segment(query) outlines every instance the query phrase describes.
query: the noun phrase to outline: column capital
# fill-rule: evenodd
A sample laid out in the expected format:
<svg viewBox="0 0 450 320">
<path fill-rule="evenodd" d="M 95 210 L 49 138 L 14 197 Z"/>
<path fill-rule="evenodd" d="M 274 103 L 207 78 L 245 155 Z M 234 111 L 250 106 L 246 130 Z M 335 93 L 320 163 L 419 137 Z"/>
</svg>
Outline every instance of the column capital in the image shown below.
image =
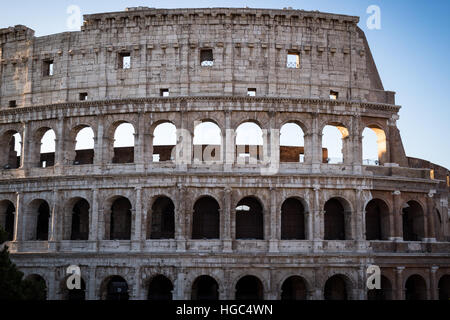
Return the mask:
<svg viewBox="0 0 450 320">
<path fill-rule="evenodd" d="M 397 273 L 401 273 L 405 268 L 404 266 L 397 266 L 396 268 L 395 266 L 395 270 Z"/>
<path fill-rule="evenodd" d="M 430 269 L 431 272 L 436 273 L 439 268 L 439 266 L 433 265 Z"/>
<path fill-rule="evenodd" d="M 392 192 L 392 195 L 397 195 L 395 196 L 401 195 L 401 191 L 400 190 L 396 190 Z"/>
</svg>

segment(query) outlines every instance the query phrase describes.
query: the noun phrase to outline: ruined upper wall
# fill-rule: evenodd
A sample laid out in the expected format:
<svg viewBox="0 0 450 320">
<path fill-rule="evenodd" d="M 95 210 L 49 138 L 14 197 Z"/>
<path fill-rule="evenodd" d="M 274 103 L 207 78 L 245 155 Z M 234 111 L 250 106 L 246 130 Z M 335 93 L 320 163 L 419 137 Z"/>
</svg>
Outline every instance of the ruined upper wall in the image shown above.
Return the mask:
<svg viewBox="0 0 450 320">
<path fill-rule="evenodd" d="M 257 96 L 303 97 L 328 99 L 331 90 L 339 92 L 339 99 L 394 104 L 394 94 L 384 90 L 364 35 L 357 25 L 359 17 L 295 10 L 280 10 L 237 8 L 215 8 L 211 9 L 142 9 L 111 13 L 86 15 L 84 24 L 80 32 L 69 32 L 36 38 L 32 30 L 22 26 L 0 30 L 1 86 L 0 108 L 8 108 L 10 101 L 16 101 L 17 107 L 77 101 L 81 93 L 88 92 L 88 100 L 94 100 L 159 96 L 161 89 L 169 88 L 171 95 L 247 95 L 247 88 L 256 88 Z M 205 47 L 213 50 L 214 66 L 205 67 L 200 65 L 200 51 Z M 298 52 L 300 59 L 300 69 L 286 68 L 287 53 Z M 123 70 L 119 66 L 120 53 L 129 53 L 131 57 L 131 68 Z M 53 61 L 54 72 L 53 76 L 44 76 L 43 71 L 45 61 Z"/>
</svg>

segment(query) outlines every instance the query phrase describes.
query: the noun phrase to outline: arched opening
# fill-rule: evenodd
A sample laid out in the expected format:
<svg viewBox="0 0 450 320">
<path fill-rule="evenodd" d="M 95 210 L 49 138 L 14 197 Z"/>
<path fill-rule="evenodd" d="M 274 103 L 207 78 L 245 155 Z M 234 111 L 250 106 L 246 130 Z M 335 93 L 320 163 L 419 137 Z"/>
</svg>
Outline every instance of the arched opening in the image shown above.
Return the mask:
<svg viewBox="0 0 450 320">
<path fill-rule="evenodd" d="M 151 279 L 148 289 L 148 300 L 172 300 L 173 296 L 172 297 L 173 286 L 172 282 L 166 277 L 162 275 L 157 275 Z"/>
<path fill-rule="evenodd" d="M 365 219 L 366 223 L 366 240 L 389 240 L 389 209 L 387 205 L 383 200 L 377 199 L 372 199 L 366 206 L 366 214 Z"/>
<path fill-rule="evenodd" d="M 237 127 L 236 132 L 236 158 L 238 164 L 256 164 L 258 160 L 262 160 L 263 154 L 263 133 L 259 125 L 253 122 L 244 122 Z"/>
<path fill-rule="evenodd" d="M 416 275 L 411 275 L 407 280 L 405 284 L 405 299 L 408 300 L 427 300 L 427 292 L 426 283 L 423 277 L 419 275 L 415 274 Z"/>
<path fill-rule="evenodd" d="M 177 130 L 175 125 L 169 122 L 164 122 L 157 125 L 154 130 L 153 135 L 153 162 L 171 161 L 175 160 L 175 154 L 174 149 L 177 143 Z"/>
<path fill-rule="evenodd" d="M 256 198 L 252 197 L 246 197 L 238 202 L 236 209 L 236 239 L 264 239 L 263 228 L 263 209 L 260 203 Z"/>
<path fill-rule="evenodd" d="M 12 241 L 14 236 L 15 211 L 15 207 L 13 203 L 12 202 L 8 200 L 3 200 L 5 201 L 0 201 L 0 225 L 6 233 L 6 240 L 8 241 Z"/>
<path fill-rule="evenodd" d="M 1 168 L 6 169 L 15 169 L 20 167 L 22 142 L 21 136 L 18 132 L 14 130 L 6 131 L 2 136 L 0 140 L 1 145 L 6 147 L 6 150 L 0 154 L 0 161 Z"/>
<path fill-rule="evenodd" d="M 74 164 L 77 165 L 89 164 L 93 164 L 94 154 L 94 144 L 95 146 L 94 137 L 94 132 L 91 127 L 85 127 L 79 130 L 75 138 L 75 155 Z"/>
<path fill-rule="evenodd" d="M 130 202 L 127 198 L 123 197 L 118 197 L 113 203 L 111 207 L 110 226 L 110 240 L 131 240 L 131 209 L 132 207 Z"/>
<path fill-rule="evenodd" d="M 293 198 L 287 198 L 283 203 L 281 209 L 281 240 L 301 240 L 305 239 L 305 210 L 303 205 L 299 199 Z"/>
<path fill-rule="evenodd" d="M 411 200 L 404 204 L 402 210 L 403 237 L 403 241 L 420 241 L 424 236 L 424 213 L 421 205 L 416 201 Z"/>
<path fill-rule="evenodd" d="M 129 300 L 128 285 L 125 279 L 120 276 L 116 276 L 112 276 L 104 280 L 101 291 L 102 295 L 102 300 Z"/>
<path fill-rule="evenodd" d="M 440 300 L 450 301 L 450 275 L 445 275 L 441 277 L 438 283 L 439 299 Z"/>
<path fill-rule="evenodd" d="M 114 163 L 134 163 L 134 149 L 135 137 L 134 139 L 135 132 L 134 127 L 131 123 L 124 122 L 117 126 L 114 132 L 114 146 L 113 144 L 114 151 L 114 155 L 112 161 Z"/>
<path fill-rule="evenodd" d="M 148 229 L 147 234 L 148 232 L 147 238 L 152 239 L 170 239 L 174 238 L 175 222 L 174 205 L 171 199 L 167 197 L 163 196 L 157 198 L 152 205 L 152 209 L 150 217 L 151 219 L 151 223 Z"/>
<path fill-rule="evenodd" d="M 37 210 L 37 214 L 36 235 L 36 240 L 41 241 L 47 241 L 48 239 L 49 224 L 50 214 L 50 210 L 49 206 L 47 202 L 43 200 L 42 199 Z"/>
<path fill-rule="evenodd" d="M 218 239 L 220 236 L 220 220 L 219 205 L 215 199 L 208 196 L 204 196 L 197 200 L 194 205 L 194 210 L 192 224 L 192 239 Z"/>
<path fill-rule="evenodd" d="M 335 164 L 344 163 L 344 159 L 346 155 L 345 150 L 347 146 L 347 139 L 349 135 L 348 130 L 343 125 L 337 124 L 329 124 L 324 127 L 322 131 L 322 155 L 323 163 Z"/>
<path fill-rule="evenodd" d="M 237 300 L 261 300 L 264 298 L 263 293 L 264 293 L 263 286 L 261 282 L 258 278 L 254 276 L 249 275 L 241 278 L 237 283 L 235 289 L 236 289 L 235 298 Z"/>
<path fill-rule="evenodd" d="M 305 158 L 304 139 L 304 133 L 302 129 L 298 124 L 294 123 L 286 123 L 281 127 L 280 132 L 280 162 L 284 162 L 303 163 Z"/>
<path fill-rule="evenodd" d="M 221 148 L 222 136 L 220 127 L 215 123 L 211 121 L 205 121 L 196 125 L 194 130 L 193 147 L 193 158 L 195 162 L 214 163 L 218 163 L 221 159 Z"/>
<path fill-rule="evenodd" d="M 61 285 L 63 289 L 63 294 L 64 294 L 63 298 L 64 300 L 77 301 L 82 301 L 86 300 L 86 287 L 85 282 L 83 278 L 80 278 L 80 289 L 76 289 L 76 288 L 72 289 L 68 289 L 66 281 L 67 281 L 67 277 L 62 283 Z"/>
<path fill-rule="evenodd" d="M 342 276 L 338 275 L 334 275 L 327 280 L 325 284 L 324 293 L 324 299 L 327 300 L 348 300 L 348 290 L 345 279 Z"/>
<path fill-rule="evenodd" d="M 218 289 L 219 287 L 215 279 L 207 275 L 203 275 L 196 278 L 192 286 L 192 294 L 191 296 L 192 300 L 219 300 L 219 294 Z"/>
<path fill-rule="evenodd" d="M 89 232 L 89 211 L 90 207 L 88 202 L 84 199 L 80 199 L 74 204 L 72 211 L 71 237 L 69 238 L 72 240 L 88 240 Z"/>
<path fill-rule="evenodd" d="M 27 290 L 30 297 L 31 295 L 33 300 L 38 300 L 42 301 L 47 299 L 47 287 L 45 279 L 41 276 L 37 274 L 31 274 L 26 277 L 25 280 L 27 283 L 24 284 L 24 286 Z"/>
<path fill-rule="evenodd" d="M 379 165 L 384 163 L 386 155 L 387 150 L 386 141 L 386 136 L 384 130 L 376 126 L 368 126 L 363 130 L 362 135 L 362 145 L 363 165 Z"/>
<path fill-rule="evenodd" d="M 381 288 L 379 289 L 374 289 L 368 290 L 367 295 L 367 299 L 370 300 L 392 300 L 393 295 L 392 294 L 392 286 L 390 280 L 386 277 L 382 275 L 381 274 L 380 282 Z"/>
<path fill-rule="evenodd" d="M 345 210 L 343 205 L 343 201 L 337 198 L 332 198 L 326 202 L 324 208 L 325 212 L 324 215 L 324 240 L 346 240 L 346 215 Z"/>
<path fill-rule="evenodd" d="M 281 293 L 281 300 L 306 300 L 307 298 L 307 289 L 306 284 L 303 278 L 299 276 L 291 276 L 284 281 L 281 288 L 282 292 Z"/>
<path fill-rule="evenodd" d="M 47 129 L 43 135 L 40 141 L 40 167 L 44 168 L 54 166 L 55 160 L 55 141 L 56 137 L 55 132 L 51 129 Z"/>
</svg>

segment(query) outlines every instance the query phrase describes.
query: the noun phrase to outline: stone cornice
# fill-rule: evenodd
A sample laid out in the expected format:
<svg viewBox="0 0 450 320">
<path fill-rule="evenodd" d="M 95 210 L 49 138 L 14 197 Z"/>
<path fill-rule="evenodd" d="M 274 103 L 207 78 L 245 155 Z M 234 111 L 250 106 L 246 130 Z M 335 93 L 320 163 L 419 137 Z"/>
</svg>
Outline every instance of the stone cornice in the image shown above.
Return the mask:
<svg viewBox="0 0 450 320">
<path fill-rule="evenodd" d="M 34 106 L 0 110 L 0 119 L 15 115 L 20 115 L 33 114 L 37 112 L 44 112 L 48 114 L 55 112 L 67 110 L 69 111 L 75 108 L 81 108 L 98 107 L 114 105 L 131 105 L 158 104 L 167 104 L 165 103 L 177 104 L 181 107 L 187 103 L 192 103 L 204 101 L 219 102 L 236 102 L 252 104 L 258 103 L 267 104 L 277 104 L 281 105 L 286 104 L 306 104 L 318 106 L 335 106 L 342 105 L 348 107 L 359 107 L 363 108 L 367 111 L 379 111 L 383 112 L 396 113 L 400 110 L 400 106 L 396 105 L 376 103 L 351 101 L 345 100 L 336 100 L 320 99 L 296 97 L 297 98 L 279 97 L 259 97 L 237 96 L 177 96 L 175 97 L 162 97 L 140 98 L 116 99 L 76 102 L 69 102 Z M 133 112 L 143 111 L 138 106 Z M 172 111 L 181 111 L 175 105 Z M 273 106 L 267 105 L 268 110 Z"/>
<path fill-rule="evenodd" d="M 123 189 L 134 188 L 135 184 L 144 188 L 154 188 L 152 184 L 143 183 L 140 179 L 146 179 L 151 176 L 153 181 L 164 180 L 168 183 L 160 183 L 157 187 L 174 187 L 173 182 L 183 178 L 183 186 L 194 188 L 205 187 L 205 184 L 189 181 L 189 177 L 195 177 L 198 181 L 218 178 L 223 184 L 217 184 L 216 188 L 220 189 L 226 186 L 233 188 L 255 188 L 260 189 L 278 185 L 286 189 L 290 188 L 301 189 L 313 187 L 317 179 L 327 181 L 320 185 L 322 189 L 336 189 L 336 185 L 330 184 L 330 181 L 335 180 L 340 185 L 337 189 L 353 189 L 357 186 L 372 184 L 371 190 L 395 191 L 398 187 L 398 183 L 402 183 L 404 192 L 411 192 L 428 193 L 430 188 L 435 187 L 440 181 L 434 180 L 393 176 L 348 175 L 322 174 L 299 174 L 295 175 L 282 173 L 271 176 L 262 176 L 257 173 L 252 174 L 237 171 L 233 173 L 213 172 L 204 173 L 194 172 L 180 172 L 174 173 L 169 177 L 163 172 L 141 172 L 121 174 L 89 174 L 90 183 L 86 184 L 86 175 L 75 175 L 35 176 L 0 180 L 0 193 L 11 193 L 3 188 L 6 186 L 25 184 L 29 185 L 35 183 L 41 191 L 50 191 L 56 188 L 63 190 L 69 190 L 73 188 L 77 190 L 84 189 L 92 189 L 95 184 L 99 189 Z M 267 181 L 258 185 L 253 184 L 241 185 L 240 180 L 245 179 L 251 179 L 264 177 Z M 120 180 L 125 186 L 109 186 L 101 187 L 102 182 L 105 183 L 110 180 Z M 293 179 L 299 179 L 306 183 L 302 185 L 289 183 Z M 32 186 L 27 192 L 36 192 Z M 85 183 L 82 185 L 76 184 L 77 181 Z M 127 179 L 131 180 L 127 184 L 123 182 Z M 421 187 L 415 187 L 418 183 Z M 93 182 L 97 181 L 99 186 Z M 342 184 L 345 179 L 346 183 Z"/>
<path fill-rule="evenodd" d="M 346 15 L 291 9 L 267 9 L 245 8 L 191 8 L 169 9 L 141 8 L 134 10 L 84 15 L 84 24 L 81 30 L 83 31 L 100 29 L 99 30 L 113 27 L 128 26 L 132 27 L 139 24 L 136 18 L 144 20 L 145 25 L 152 25 L 189 24 L 194 23 L 198 24 L 200 19 L 205 23 L 214 24 L 221 23 L 244 24 L 255 23 L 265 24 L 269 23 L 282 25 L 287 24 L 299 25 L 300 24 L 313 24 L 319 26 L 325 23 L 346 25 L 344 24 L 349 24 L 355 27 L 359 21 L 359 17 Z"/>
</svg>

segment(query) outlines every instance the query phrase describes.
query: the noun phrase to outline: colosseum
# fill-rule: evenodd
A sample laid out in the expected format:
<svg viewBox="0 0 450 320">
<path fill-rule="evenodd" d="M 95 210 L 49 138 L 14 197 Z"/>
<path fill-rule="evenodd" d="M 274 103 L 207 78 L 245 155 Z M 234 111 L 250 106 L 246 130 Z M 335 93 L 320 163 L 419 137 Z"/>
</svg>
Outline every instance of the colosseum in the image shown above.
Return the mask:
<svg viewBox="0 0 450 320">
<path fill-rule="evenodd" d="M 26 277 L 46 282 L 47 299 L 172 299 L 177 300 L 200 299 L 303 299 L 312 300 L 335 299 L 363 300 L 368 299 L 450 299 L 450 271 L 449 170 L 424 160 L 406 156 L 397 123 L 400 106 L 395 104 L 395 93 L 384 88 L 363 31 L 357 26 L 360 17 L 289 9 L 216 8 L 197 9 L 160 9 L 137 7 L 118 12 L 85 15 L 81 31 L 36 37 L 33 30 L 23 25 L 0 29 L 0 223 L 10 236 L 8 244 L 12 259 Z M 363 160 L 363 130 L 376 134 L 376 160 L 367 162 Z M 341 157 L 333 159 L 325 142 L 325 128 L 338 131 Z M 370 264 L 381 268 L 381 289 L 369 290 L 366 283 Z M 67 289 L 68 266 L 80 266 L 81 288 Z M 297 143 L 285 144 L 283 134 L 286 130 Z M 119 128 L 131 128 L 129 140 Z M 80 147 L 81 134 L 90 142 Z"/>
</svg>

